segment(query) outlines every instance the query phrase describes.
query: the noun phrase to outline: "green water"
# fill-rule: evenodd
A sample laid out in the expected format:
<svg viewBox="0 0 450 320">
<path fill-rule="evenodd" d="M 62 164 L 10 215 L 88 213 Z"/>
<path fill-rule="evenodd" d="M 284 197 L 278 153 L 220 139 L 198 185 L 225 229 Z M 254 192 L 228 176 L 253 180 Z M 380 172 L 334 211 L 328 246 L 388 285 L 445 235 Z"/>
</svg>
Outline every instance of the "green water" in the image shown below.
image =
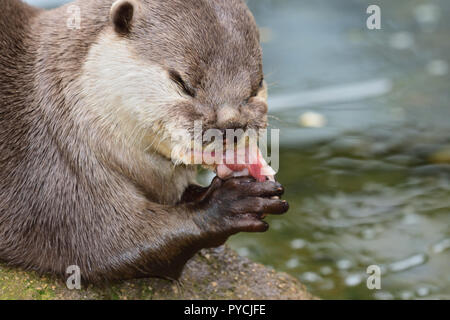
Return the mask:
<svg viewBox="0 0 450 320">
<path fill-rule="evenodd" d="M 292 209 L 286 216 L 269 219 L 272 228 L 268 233 L 261 235 L 240 235 L 233 238 L 230 243 L 241 254 L 294 275 L 303 281 L 312 292 L 323 298 L 351 298 L 355 299 L 376 298 L 450 298 L 450 282 L 449 265 L 450 243 L 449 219 L 450 203 L 450 166 L 431 166 L 425 163 L 413 166 L 414 160 L 407 157 L 385 157 L 367 159 L 344 156 L 338 148 L 325 144 L 307 152 L 293 149 L 284 149 L 281 156 L 282 168 L 278 178 L 285 185 L 287 192 L 285 198 L 289 200 Z M 382 270 L 382 290 L 368 290 L 366 284 L 368 265 L 379 265 Z M 330 158 L 331 151 L 337 157 Z"/>
<path fill-rule="evenodd" d="M 445 1 L 377 1 L 382 11 L 382 30 L 370 31 L 365 26 L 367 1 L 293 1 L 252 0 L 250 5 L 265 34 L 264 50 L 267 79 L 271 86 L 272 128 L 280 128 L 281 152 L 278 178 L 286 187 L 286 197 L 292 208 L 286 216 L 269 218 L 271 228 L 268 233 L 260 235 L 241 234 L 232 238 L 230 243 L 241 254 L 298 277 L 312 292 L 322 298 L 341 299 L 450 299 L 450 80 L 448 67 L 450 54 L 449 24 L 450 3 Z M 368 290 L 366 283 L 367 277 L 366 268 L 375 264 L 382 269 L 381 290 Z M 323 119 L 316 129 L 299 119 L 309 110 Z M 379 91 L 370 84 L 375 78 L 389 85 Z M 335 89 L 342 85 L 348 86 L 349 90 Z"/>
</svg>

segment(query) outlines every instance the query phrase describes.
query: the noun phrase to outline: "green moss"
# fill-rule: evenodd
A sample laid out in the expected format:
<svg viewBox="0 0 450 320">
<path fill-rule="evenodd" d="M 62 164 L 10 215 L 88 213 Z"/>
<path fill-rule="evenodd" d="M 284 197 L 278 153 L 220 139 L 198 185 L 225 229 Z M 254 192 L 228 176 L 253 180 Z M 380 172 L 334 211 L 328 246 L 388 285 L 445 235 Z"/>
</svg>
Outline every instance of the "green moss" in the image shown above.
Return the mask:
<svg viewBox="0 0 450 320">
<path fill-rule="evenodd" d="M 239 257 L 228 248 L 220 248 L 215 250 L 207 250 L 198 255 L 193 259 L 188 264 L 179 282 L 159 279 L 142 279 L 122 282 L 102 287 L 89 286 L 78 290 L 69 290 L 63 281 L 49 277 L 42 277 L 33 272 L 27 272 L 0 267 L 0 300 L 23 299 L 29 300 L 80 299 L 132 300 L 137 299 L 239 299 L 276 299 L 280 298 L 295 299 L 307 299 L 312 298 L 297 280 L 286 275 L 281 276 L 260 265 Z M 290 290 L 279 290 L 278 283 L 289 286 Z"/>
</svg>

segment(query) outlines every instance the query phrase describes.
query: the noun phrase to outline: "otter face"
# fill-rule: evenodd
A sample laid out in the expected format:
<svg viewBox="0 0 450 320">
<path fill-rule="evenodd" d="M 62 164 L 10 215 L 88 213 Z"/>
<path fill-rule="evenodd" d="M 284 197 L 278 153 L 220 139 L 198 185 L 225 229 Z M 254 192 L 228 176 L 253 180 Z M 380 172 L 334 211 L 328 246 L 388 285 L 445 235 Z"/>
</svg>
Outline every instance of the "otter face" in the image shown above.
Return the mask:
<svg viewBox="0 0 450 320">
<path fill-rule="evenodd" d="M 180 136 L 174 140 L 173 133 L 178 130 L 184 130 L 194 135 L 194 122 L 201 121 L 204 131 L 208 129 L 261 129 L 267 126 L 267 89 L 263 78 L 262 57 L 258 29 L 252 15 L 242 0 L 177 0 L 167 1 L 145 0 L 118 0 L 111 7 L 110 24 L 90 51 L 85 64 L 82 81 L 86 97 L 106 125 L 111 120 L 117 133 L 124 140 L 146 150 L 155 151 L 178 162 L 190 163 L 182 154 L 191 149 L 193 136 Z"/>
</svg>

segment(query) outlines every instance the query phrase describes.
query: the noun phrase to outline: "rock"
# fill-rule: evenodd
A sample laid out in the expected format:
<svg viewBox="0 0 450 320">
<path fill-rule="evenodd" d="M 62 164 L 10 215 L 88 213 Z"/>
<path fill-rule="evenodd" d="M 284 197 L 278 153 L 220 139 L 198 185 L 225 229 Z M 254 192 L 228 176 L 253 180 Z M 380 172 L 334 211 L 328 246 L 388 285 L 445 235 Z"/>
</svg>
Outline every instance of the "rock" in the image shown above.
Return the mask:
<svg viewBox="0 0 450 320">
<path fill-rule="evenodd" d="M 69 290 L 63 281 L 52 278 L 39 276 L 32 272 L 26 272 L 16 269 L 11 269 L 0 265 L 0 299 L 43 299 L 47 300 L 56 299 L 121 299 L 125 300 L 144 299 L 247 299 L 251 300 L 256 299 L 315 299 L 298 280 L 286 274 L 277 272 L 240 256 L 227 247 L 221 247 L 216 249 L 204 250 L 194 257 L 187 265 L 179 282 L 160 279 L 140 279 L 128 281 L 102 287 L 89 286 L 80 290 Z"/>
</svg>

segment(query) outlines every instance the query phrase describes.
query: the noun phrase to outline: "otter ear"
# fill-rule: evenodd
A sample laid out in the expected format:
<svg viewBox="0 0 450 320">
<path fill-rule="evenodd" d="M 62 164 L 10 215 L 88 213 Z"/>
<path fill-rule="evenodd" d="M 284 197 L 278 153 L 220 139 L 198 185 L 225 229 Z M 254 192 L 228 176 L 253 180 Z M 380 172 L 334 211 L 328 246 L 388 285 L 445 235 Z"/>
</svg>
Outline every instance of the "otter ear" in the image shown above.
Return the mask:
<svg viewBox="0 0 450 320">
<path fill-rule="evenodd" d="M 128 34 L 131 30 L 133 19 L 135 15 L 137 7 L 137 3 L 133 0 L 116 0 L 111 7 L 110 14 L 111 20 L 114 26 L 115 31 L 120 34 L 124 35 Z"/>
</svg>

